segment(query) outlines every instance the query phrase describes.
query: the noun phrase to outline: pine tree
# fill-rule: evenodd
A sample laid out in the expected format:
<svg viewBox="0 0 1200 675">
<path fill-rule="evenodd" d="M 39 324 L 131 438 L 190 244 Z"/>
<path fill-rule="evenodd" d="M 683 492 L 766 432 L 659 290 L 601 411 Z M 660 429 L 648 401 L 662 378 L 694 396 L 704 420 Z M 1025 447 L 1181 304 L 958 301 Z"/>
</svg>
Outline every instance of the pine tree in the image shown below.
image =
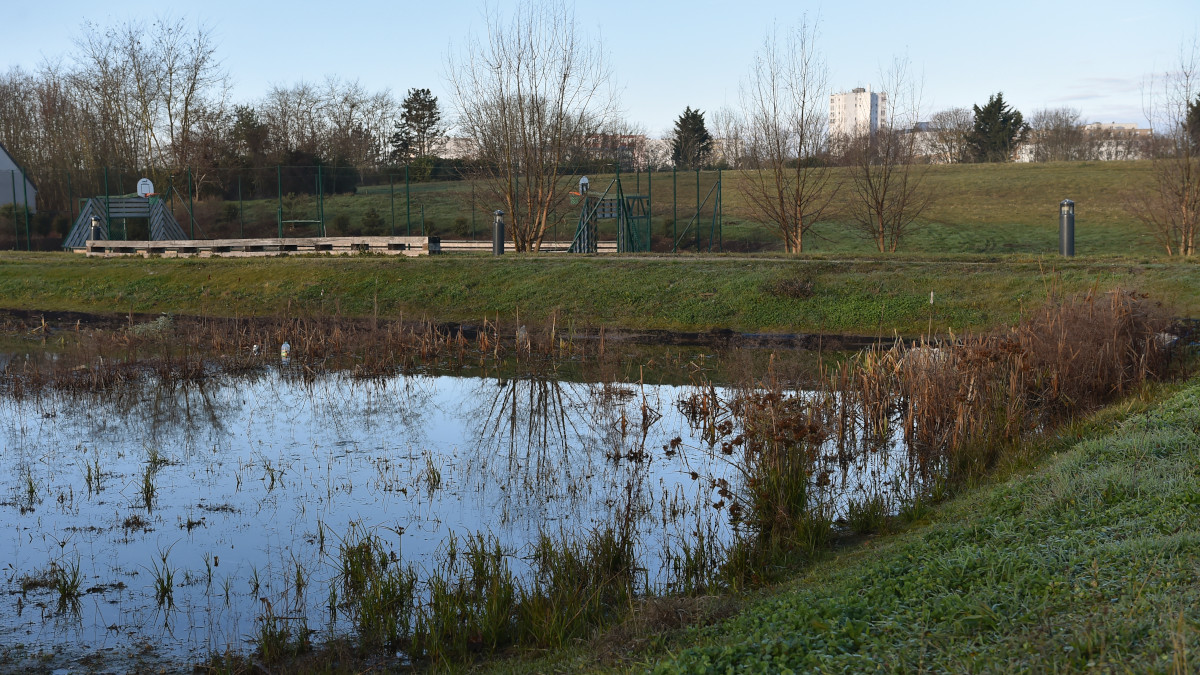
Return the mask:
<svg viewBox="0 0 1200 675">
<path fill-rule="evenodd" d="M 1030 126 L 1025 122 L 1021 113 L 1010 106 L 1004 101 L 1002 91 L 991 97 L 984 107 L 974 106 L 974 122 L 972 131 L 968 135 L 968 149 L 976 162 L 1000 162 L 1009 161 L 1015 148 L 1027 138 Z"/>
<path fill-rule="evenodd" d="M 432 156 L 438 149 L 445 135 L 446 130 L 442 123 L 442 117 L 438 102 L 429 89 L 420 89 L 414 88 L 409 90 L 401 105 L 402 109 L 400 121 L 395 124 L 396 131 L 391 137 L 390 142 L 393 148 L 393 157 L 406 163 L 416 158 Z"/>
<path fill-rule="evenodd" d="M 711 156 L 713 141 L 712 137 L 705 125 L 703 112 L 696 110 L 692 110 L 689 105 L 675 122 L 674 133 L 672 141 L 672 159 L 676 167 L 684 169 L 695 169 L 700 168 L 706 164 Z"/>
<path fill-rule="evenodd" d="M 1189 102 L 1184 123 L 1184 130 L 1191 143 L 1193 148 L 1200 150 L 1200 95 L 1193 101 Z"/>
</svg>

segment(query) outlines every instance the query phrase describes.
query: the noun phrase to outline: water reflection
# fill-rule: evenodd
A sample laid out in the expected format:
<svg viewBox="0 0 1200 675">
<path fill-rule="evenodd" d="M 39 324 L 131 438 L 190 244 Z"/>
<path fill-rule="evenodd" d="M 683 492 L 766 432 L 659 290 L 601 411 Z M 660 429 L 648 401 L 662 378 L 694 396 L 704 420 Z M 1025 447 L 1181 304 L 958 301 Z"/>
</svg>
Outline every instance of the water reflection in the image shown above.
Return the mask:
<svg viewBox="0 0 1200 675">
<path fill-rule="evenodd" d="M 674 387 L 646 387 L 635 394 L 600 384 L 561 381 L 547 375 L 499 379 L 417 376 L 364 380 L 335 375 L 309 378 L 283 369 L 236 377 L 215 376 L 155 386 L 153 378 L 118 395 L 89 397 L 60 394 L 20 400 L 0 399 L 2 507 L 12 527 L 0 542 L 0 556 L 10 562 L 4 578 L 13 594 L 3 596 L 13 610 L 0 619 L 0 640 L 37 645 L 67 642 L 94 649 L 153 640 L 168 656 L 197 658 L 228 646 L 241 649 L 265 603 L 313 618 L 328 616 L 326 587 L 336 575 L 331 552 L 352 523 L 375 530 L 395 553 L 422 566 L 449 533 L 492 532 L 511 550 L 520 552 L 542 529 L 580 532 L 605 521 L 632 484 L 642 510 L 660 493 L 695 494 L 695 486 L 678 463 L 623 459 L 680 435 L 693 440 L 683 418 L 658 414 L 674 396 Z M 84 592 L 75 611 L 60 611 L 55 590 L 29 581 L 69 564 L 79 564 Z M 659 554 L 664 519 L 656 515 L 639 524 L 649 558 Z M 166 569 L 173 575 L 170 603 L 158 603 L 156 588 Z M 334 615 L 329 630 L 346 630 L 343 617 Z"/>
<path fill-rule="evenodd" d="M 308 373 L 293 367 L 242 375 L 160 381 L 148 376 L 116 395 L 90 397 L 61 394 L 24 399 L 0 398 L 0 509 L 10 526 L 0 542 L 9 594 L 1 597 L 0 642 L 44 646 L 67 642 L 84 651 L 153 641 L 167 657 L 197 659 L 228 648 L 241 649 L 261 616 L 305 616 L 315 630 L 347 631 L 347 618 L 330 607 L 330 589 L 338 574 L 337 543 L 354 528 L 375 532 L 390 555 L 428 571 L 433 555 L 451 534 L 491 533 L 510 552 L 514 571 L 528 569 L 523 556 L 541 532 L 581 533 L 632 516 L 646 586 L 679 588 L 671 574 L 682 546 L 718 549 L 733 533 L 721 494 L 743 477 L 715 434 L 737 393 L 722 388 L 565 381 L 545 372 L 498 379 L 419 375 L 369 379 Z M 826 442 L 816 491 L 837 511 L 847 496 L 894 482 L 901 464 L 894 432 L 884 442 L 852 451 Z M 35 581 L 74 564 L 80 569 L 82 596 L 60 605 L 56 589 Z M 711 396 L 711 414 L 697 416 L 687 403 Z"/>
</svg>

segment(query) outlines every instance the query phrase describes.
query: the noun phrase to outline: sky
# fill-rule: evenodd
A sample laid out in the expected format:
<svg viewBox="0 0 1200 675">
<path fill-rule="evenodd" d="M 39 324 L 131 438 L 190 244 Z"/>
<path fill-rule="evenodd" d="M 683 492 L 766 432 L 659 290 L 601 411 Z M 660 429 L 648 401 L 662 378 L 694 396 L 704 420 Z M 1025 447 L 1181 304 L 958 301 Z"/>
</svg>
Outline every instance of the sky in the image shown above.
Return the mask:
<svg viewBox="0 0 1200 675">
<path fill-rule="evenodd" d="M 997 91 L 1028 118 L 1036 109 L 1067 106 L 1080 110 L 1085 121 L 1134 122 L 1146 126 L 1142 93 L 1147 79 L 1178 67 L 1181 49 L 1200 36 L 1200 0 L 1093 1 L 925 2 L 714 0 L 611 0 L 607 2 L 572 3 L 579 31 L 604 49 L 625 117 L 653 136 L 664 136 L 686 106 L 706 111 L 737 106 L 740 86 L 768 30 L 793 26 L 805 15 L 818 26 L 818 47 L 828 64 L 831 89 L 838 92 L 862 85 L 878 89 L 882 71 L 897 58 L 907 58 L 920 83 L 922 118 L 946 108 L 982 105 Z M 486 11 L 505 13 L 514 4 L 476 0 L 307 2 L 209 0 L 178 5 L 169 16 L 208 26 L 217 37 L 219 56 L 232 78 L 232 99 L 245 103 L 261 97 L 270 86 L 323 81 L 328 75 L 358 81 L 371 92 L 389 88 L 399 99 L 411 87 L 426 87 L 448 105 L 447 59 L 486 31 Z M 148 18 L 142 4 L 45 0 L 39 3 L 9 3 L 0 22 L 0 68 L 35 69 L 42 61 L 68 60 L 87 21 L 102 27 Z"/>
</svg>

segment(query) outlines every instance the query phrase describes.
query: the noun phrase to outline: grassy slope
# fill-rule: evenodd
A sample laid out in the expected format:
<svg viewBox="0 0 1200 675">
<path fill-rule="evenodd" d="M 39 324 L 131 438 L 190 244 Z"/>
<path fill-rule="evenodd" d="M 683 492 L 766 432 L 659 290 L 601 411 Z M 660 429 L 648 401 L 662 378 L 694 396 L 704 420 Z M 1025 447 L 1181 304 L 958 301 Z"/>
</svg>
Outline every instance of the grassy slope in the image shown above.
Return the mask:
<svg viewBox="0 0 1200 675">
<path fill-rule="evenodd" d="M 1067 291 L 1122 285 L 1153 294 L 1185 316 L 1200 313 L 1200 267 L 1194 263 L 1127 258 L 1075 259 L 933 257 L 863 258 L 848 261 L 786 258 L 684 257 L 678 259 L 523 256 L 492 257 L 461 255 L 416 259 L 373 257 L 308 257 L 187 260 L 87 259 L 79 255 L 0 253 L 0 308 L 110 312 L 171 312 L 213 315 L 311 313 L 370 316 L 377 305 L 382 316 L 426 316 L 440 320 L 477 320 L 484 316 L 540 322 L 558 311 L 560 324 L 684 330 L 723 328 L 752 331 L 913 334 L 925 331 L 930 319 L 929 292 L 935 292 L 934 330 L 977 328 L 1012 321 L 1023 305 L 1039 302 L 1051 284 Z M 803 277 L 813 282 L 812 297 L 784 297 L 772 290 L 777 280 Z"/>
<path fill-rule="evenodd" d="M 1086 669 L 1186 672 L 1200 661 L 1200 587 L 1195 576 L 1200 554 L 1200 383 L 1194 383 L 1168 401 L 1118 426 L 1114 431 L 1054 456 L 1034 473 L 965 495 L 937 510 L 928 524 L 898 536 L 881 538 L 817 566 L 754 607 L 722 625 L 695 630 L 681 642 L 692 645 L 654 665 L 655 672 L 787 672 L 791 671 L 1074 672 Z"/>
<path fill-rule="evenodd" d="M 1077 201 L 1076 251 L 1081 254 L 1155 254 L 1159 251 L 1152 238 L 1123 206 L 1126 191 L 1149 185 L 1152 172 L 1150 161 L 1124 162 L 956 165 L 921 167 L 933 201 L 903 247 L 904 251 L 931 253 L 1050 253 L 1057 250 L 1057 204 L 1066 197 Z M 456 238 L 472 230 L 486 238 L 494 204 L 486 199 L 486 187 L 478 184 L 473 198 L 471 181 L 411 184 L 411 209 L 406 209 L 404 186 L 365 186 L 354 195 L 334 195 L 325 197 L 325 216 L 332 232 L 338 222 L 360 229 L 368 209 L 374 209 L 390 232 L 394 216 L 397 233 L 420 233 L 423 214 L 426 231 Z M 779 241 L 749 208 L 742 190 L 747 175 L 739 170 L 722 173 L 725 240 L 733 250 L 779 249 Z M 654 234 L 661 238 L 655 250 L 670 250 L 670 222 L 678 215 L 681 229 L 695 212 L 696 194 L 695 174 L 681 171 L 674 182 L 678 198 L 674 200 L 671 172 L 653 173 Z M 839 219 L 836 211 L 844 209 L 848 190 L 834 202 L 834 212 L 810 234 L 805 247 L 811 252 L 854 253 L 870 252 L 870 245 Z M 275 236 L 277 199 L 243 201 L 247 232 L 260 236 Z M 222 216 L 227 203 L 236 208 L 237 202 L 198 202 L 196 212 L 206 236 L 238 234 L 236 218 Z M 287 219 L 317 218 L 315 198 L 301 195 L 284 199 Z M 645 174 L 622 174 L 624 191 L 647 193 L 647 178 Z M 569 240 L 578 217 L 577 207 L 568 207 L 557 234 Z M 716 179 L 716 172 L 701 172 L 700 193 L 704 197 Z M 310 226 L 288 226 L 289 237 L 314 233 Z M 603 188 L 611 182 L 612 175 L 592 175 L 592 185 Z M 834 176 L 845 180 L 842 169 L 836 169 Z"/>
</svg>

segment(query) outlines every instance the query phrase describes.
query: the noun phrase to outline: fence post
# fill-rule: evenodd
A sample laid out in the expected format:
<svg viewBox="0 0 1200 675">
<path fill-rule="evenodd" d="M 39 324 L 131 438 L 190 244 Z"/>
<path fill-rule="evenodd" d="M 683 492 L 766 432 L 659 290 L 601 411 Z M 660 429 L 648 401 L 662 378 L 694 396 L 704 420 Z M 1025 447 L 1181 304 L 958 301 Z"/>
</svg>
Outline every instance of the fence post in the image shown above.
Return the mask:
<svg viewBox="0 0 1200 675">
<path fill-rule="evenodd" d="M 283 215 L 282 202 L 282 189 L 281 166 L 277 164 L 277 195 L 278 203 L 277 214 L 278 238 L 282 239 L 283 237 L 282 219 Z"/>
<path fill-rule="evenodd" d="M 646 249 L 648 253 L 652 248 L 653 213 L 652 206 L 652 168 L 648 163 L 647 168 L 647 220 Z"/>
<path fill-rule="evenodd" d="M 28 190 L 27 185 L 26 175 L 22 166 L 21 171 L 22 179 L 23 197 L 25 221 L 27 251 L 31 251 L 30 227 L 29 218 Z M 15 193 L 13 201 L 15 204 Z"/>
<path fill-rule="evenodd" d="M 696 168 L 696 211 L 695 215 L 696 235 L 696 250 L 699 254 L 701 245 L 700 230 L 700 222 L 699 218 L 700 214 L 700 169 Z"/>
<path fill-rule="evenodd" d="M 316 181 L 316 194 L 315 194 L 318 225 L 319 236 L 324 236 L 323 196 L 322 165 L 318 159 L 316 166 L 317 170 Z M 336 167 L 335 169 L 335 182 L 336 180 Z"/>
<path fill-rule="evenodd" d="M 15 206 L 15 201 L 16 189 L 15 180 L 16 170 L 10 170 L 10 179 L 12 199 L 12 220 L 14 228 L 14 250 L 19 250 L 19 226 L 18 224 Z"/>
<path fill-rule="evenodd" d="M 677 230 L 678 214 L 677 174 L 677 166 L 673 164 L 672 171 L 673 201 L 673 217 L 672 228 L 673 244 L 672 253 L 678 253 L 678 234 Z"/>
<path fill-rule="evenodd" d="M 71 173 L 67 171 L 68 202 L 69 204 L 70 222 L 73 227 L 75 219 L 74 207 L 73 192 L 71 177 Z"/>
<path fill-rule="evenodd" d="M 108 180 L 108 167 L 105 165 L 104 170 L 105 208 L 106 213 L 105 224 L 109 239 L 113 239 L 112 232 L 112 227 L 110 211 L 109 185 Z"/>
<path fill-rule="evenodd" d="M 243 208 L 242 185 L 242 177 L 239 172 L 238 179 L 238 190 L 239 212 L 239 238 L 244 238 L 244 225 Z"/>
<path fill-rule="evenodd" d="M 193 189 L 192 173 L 190 167 L 187 168 L 188 184 L 188 192 L 190 233 L 190 237 L 193 241 L 195 238 L 195 227 Z M 125 237 L 127 240 L 127 230 L 125 233 Z"/>
<path fill-rule="evenodd" d="M 394 191 L 394 179 L 393 175 L 389 173 L 389 192 L 390 198 L 391 220 L 391 236 L 395 237 L 395 214 Z"/>
<path fill-rule="evenodd" d="M 721 192 L 725 190 L 725 186 L 721 184 L 721 169 L 716 169 L 716 252 L 721 253 L 725 253 L 725 198 Z"/>
<path fill-rule="evenodd" d="M 410 184 L 409 167 L 406 163 L 405 170 L 405 188 L 406 210 L 406 236 L 411 236 L 411 199 Z"/>
</svg>

